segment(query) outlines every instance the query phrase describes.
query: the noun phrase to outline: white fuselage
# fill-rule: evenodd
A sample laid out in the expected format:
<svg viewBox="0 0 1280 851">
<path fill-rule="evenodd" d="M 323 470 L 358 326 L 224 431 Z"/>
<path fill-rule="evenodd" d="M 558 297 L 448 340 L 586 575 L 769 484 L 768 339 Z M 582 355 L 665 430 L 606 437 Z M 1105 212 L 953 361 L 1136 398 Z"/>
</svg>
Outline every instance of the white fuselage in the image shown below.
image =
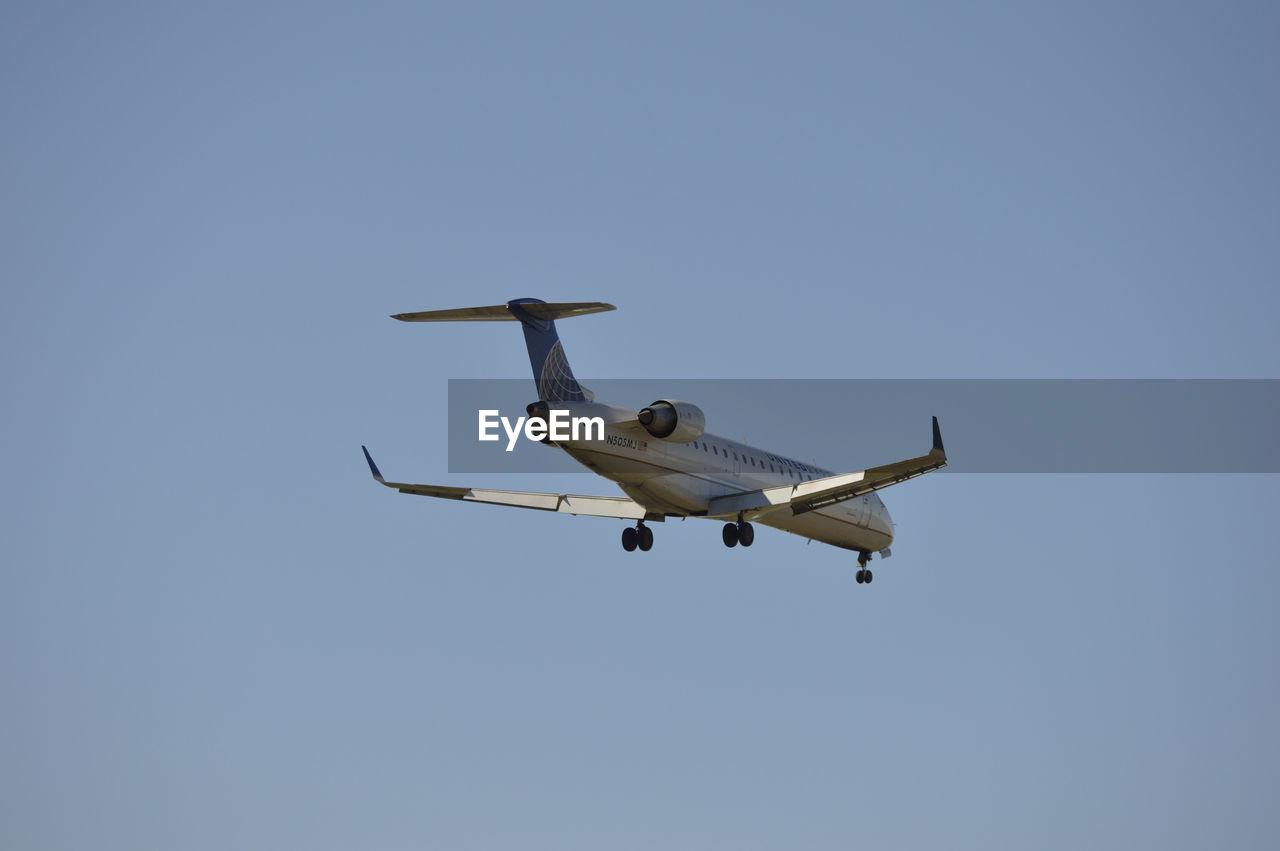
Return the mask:
<svg viewBox="0 0 1280 851">
<path fill-rule="evenodd" d="M 782 485 L 792 485 L 833 475 L 831 471 L 707 433 L 686 444 L 655 438 L 625 421 L 634 422 L 635 412 L 595 402 L 573 408 L 591 408 L 593 413 L 606 411 L 605 440 L 559 442 L 557 446 L 594 472 L 617 483 L 627 495 L 657 515 L 709 517 L 708 505 L 713 498 Z M 746 519 L 838 547 L 875 552 L 887 549 L 893 541 L 893 527 L 889 513 L 877 494 L 873 493 L 799 515 L 786 508 Z M 739 520 L 736 515 L 724 515 L 725 520 Z"/>
</svg>

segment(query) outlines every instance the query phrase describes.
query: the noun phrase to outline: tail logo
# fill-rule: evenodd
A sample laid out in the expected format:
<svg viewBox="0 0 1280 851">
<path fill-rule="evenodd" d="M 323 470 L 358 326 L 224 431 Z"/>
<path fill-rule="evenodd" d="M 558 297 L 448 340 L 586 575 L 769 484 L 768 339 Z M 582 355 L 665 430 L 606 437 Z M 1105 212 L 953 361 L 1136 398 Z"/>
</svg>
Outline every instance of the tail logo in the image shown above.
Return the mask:
<svg viewBox="0 0 1280 851">
<path fill-rule="evenodd" d="M 540 399 L 551 401 L 588 401 L 583 388 L 574 378 L 559 340 L 557 339 L 546 355 L 537 384 Z"/>
</svg>

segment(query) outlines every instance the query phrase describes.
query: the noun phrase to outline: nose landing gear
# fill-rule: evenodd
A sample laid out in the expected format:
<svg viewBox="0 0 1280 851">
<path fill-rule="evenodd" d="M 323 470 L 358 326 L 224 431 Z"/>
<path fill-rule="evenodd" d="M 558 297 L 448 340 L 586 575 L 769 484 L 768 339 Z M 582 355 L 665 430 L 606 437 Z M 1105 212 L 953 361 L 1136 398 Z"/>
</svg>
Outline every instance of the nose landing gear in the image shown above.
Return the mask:
<svg viewBox="0 0 1280 851">
<path fill-rule="evenodd" d="M 871 555 L 869 551 L 863 550 L 859 552 L 858 562 L 859 568 L 855 575 L 855 579 L 858 584 L 870 584 L 873 579 L 873 573 L 868 567 Z"/>
</svg>

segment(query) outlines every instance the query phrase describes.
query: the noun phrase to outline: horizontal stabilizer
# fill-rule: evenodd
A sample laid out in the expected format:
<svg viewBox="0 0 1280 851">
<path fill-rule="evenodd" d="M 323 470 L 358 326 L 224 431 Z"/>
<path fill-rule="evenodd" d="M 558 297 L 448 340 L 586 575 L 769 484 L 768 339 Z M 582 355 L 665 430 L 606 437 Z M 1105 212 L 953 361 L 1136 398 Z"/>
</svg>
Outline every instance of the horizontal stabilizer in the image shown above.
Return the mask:
<svg viewBox="0 0 1280 851">
<path fill-rule="evenodd" d="M 385 486 L 396 489 L 402 493 L 549 511 L 568 514 L 640 520 L 644 519 L 663 520 L 663 516 L 650 513 L 640 504 L 628 498 L 585 495 L 479 489 L 453 486 L 401 483 L 385 481 L 367 449 L 362 447 L 373 478 Z"/>
<path fill-rule="evenodd" d="M 519 321 L 519 317 L 514 314 L 507 304 L 395 314 L 392 318 L 407 322 L 497 321 Z M 598 302 L 550 303 L 534 302 L 524 302 L 519 305 L 520 309 L 537 319 L 552 320 L 614 310 L 614 305 Z"/>
</svg>

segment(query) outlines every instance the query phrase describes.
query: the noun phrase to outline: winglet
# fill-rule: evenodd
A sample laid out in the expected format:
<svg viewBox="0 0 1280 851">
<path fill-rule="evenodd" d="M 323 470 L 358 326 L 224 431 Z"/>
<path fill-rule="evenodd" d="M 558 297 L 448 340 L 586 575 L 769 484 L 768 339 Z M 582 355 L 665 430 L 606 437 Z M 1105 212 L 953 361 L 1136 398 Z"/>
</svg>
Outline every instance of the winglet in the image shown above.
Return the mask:
<svg viewBox="0 0 1280 851">
<path fill-rule="evenodd" d="M 938 455 L 945 459 L 946 455 L 941 435 L 937 416 L 932 416 L 933 447 L 930 454 Z"/>
<path fill-rule="evenodd" d="M 362 450 L 366 459 L 372 475 L 375 480 L 381 483 L 386 482 L 371 456 L 366 447 L 362 445 Z"/>
</svg>

